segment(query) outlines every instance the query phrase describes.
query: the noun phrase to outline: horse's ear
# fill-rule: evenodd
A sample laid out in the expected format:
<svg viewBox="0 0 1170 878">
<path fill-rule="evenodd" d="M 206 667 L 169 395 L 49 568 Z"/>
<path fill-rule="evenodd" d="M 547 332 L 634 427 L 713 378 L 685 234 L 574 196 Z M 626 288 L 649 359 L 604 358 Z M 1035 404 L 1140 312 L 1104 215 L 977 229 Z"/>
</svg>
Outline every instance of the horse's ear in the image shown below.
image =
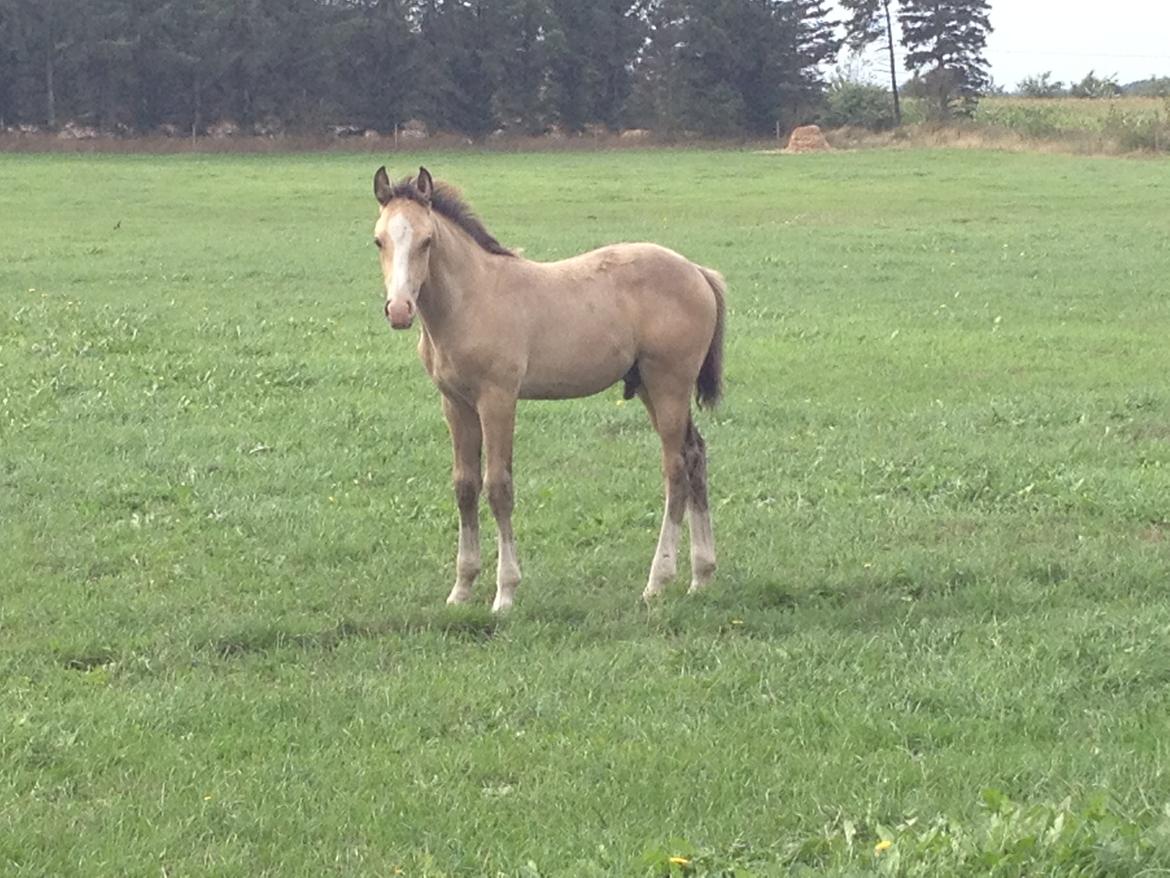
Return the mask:
<svg viewBox="0 0 1170 878">
<path fill-rule="evenodd" d="M 418 175 L 415 182 L 415 186 L 424 199 L 429 203 L 432 197 L 434 189 L 434 184 L 431 175 L 425 167 L 420 167 Z"/>
<path fill-rule="evenodd" d="M 383 207 L 391 200 L 393 192 L 393 188 L 387 173 L 385 166 L 379 168 L 374 177 L 374 193 L 377 200 Z"/>
</svg>

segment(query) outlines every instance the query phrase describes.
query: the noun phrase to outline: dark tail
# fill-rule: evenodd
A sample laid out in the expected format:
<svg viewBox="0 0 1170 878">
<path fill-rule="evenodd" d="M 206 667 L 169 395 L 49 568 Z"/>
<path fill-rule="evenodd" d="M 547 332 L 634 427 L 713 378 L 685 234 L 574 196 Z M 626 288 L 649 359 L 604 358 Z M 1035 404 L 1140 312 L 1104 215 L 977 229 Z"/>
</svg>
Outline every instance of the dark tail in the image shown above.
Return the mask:
<svg viewBox="0 0 1170 878">
<path fill-rule="evenodd" d="M 727 286 L 723 276 L 717 271 L 700 266 L 696 266 L 710 286 L 715 296 L 716 304 L 716 322 L 712 340 L 700 370 L 696 384 L 696 400 L 701 407 L 714 408 L 722 398 L 723 343 L 725 320 L 725 302 Z"/>
</svg>

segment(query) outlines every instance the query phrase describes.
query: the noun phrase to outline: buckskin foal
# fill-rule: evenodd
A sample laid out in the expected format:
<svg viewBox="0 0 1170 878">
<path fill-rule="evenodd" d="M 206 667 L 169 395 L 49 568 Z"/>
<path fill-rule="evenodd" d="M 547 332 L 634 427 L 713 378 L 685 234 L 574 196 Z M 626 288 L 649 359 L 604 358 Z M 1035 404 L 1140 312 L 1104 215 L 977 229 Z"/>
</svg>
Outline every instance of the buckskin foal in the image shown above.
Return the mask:
<svg viewBox="0 0 1170 878">
<path fill-rule="evenodd" d="M 456 578 L 447 603 L 467 602 L 481 566 L 477 510 L 481 484 L 486 485 L 490 508 L 498 526 L 498 573 L 493 612 L 511 607 L 520 576 L 511 520 L 513 505 L 512 456 L 517 399 L 560 399 L 592 396 L 624 378 L 626 398 L 639 395 L 661 440 L 667 504 L 644 598 L 650 601 L 675 576 L 682 517 L 689 507 L 693 591 L 709 583 L 715 570 L 715 552 L 707 490 L 705 445 L 689 413 L 692 387 L 700 405 L 713 406 L 720 398 L 726 286 L 721 275 L 661 246 L 647 243 L 620 243 L 550 264 L 527 260 L 499 244 L 452 187 L 435 182 L 424 167 L 415 178 L 392 183 L 383 166 L 374 175 L 374 191 L 381 210 L 375 228 L 386 295 L 385 314 L 394 329 L 409 329 L 416 314 L 421 318 L 420 358 L 439 391 L 452 438 L 454 484 L 460 518 Z M 481 446 L 487 458 L 481 482 Z"/>
</svg>

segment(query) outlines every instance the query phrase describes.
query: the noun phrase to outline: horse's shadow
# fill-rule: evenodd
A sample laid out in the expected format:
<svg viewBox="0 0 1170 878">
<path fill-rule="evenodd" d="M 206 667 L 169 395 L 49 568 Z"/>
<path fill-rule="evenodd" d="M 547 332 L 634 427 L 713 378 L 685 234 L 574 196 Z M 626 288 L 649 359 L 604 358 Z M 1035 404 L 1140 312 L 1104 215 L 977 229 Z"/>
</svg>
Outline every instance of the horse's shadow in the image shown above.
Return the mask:
<svg viewBox="0 0 1170 878">
<path fill-rule="evenodd" d="M 648 605 L 632 594 L 628 600 L 604 599 L 609 588 L 567 594 L 562 588 L 525 597 L 508 613 L 492 614 L 486 601 L 455 607 L 438 603 L 408 607 L 393 615 L 367 620 L 344 619 L 315 629 L 276 623 L 250 622 L 225 632 L 210 632 L 192 642 L 193 655 L 223 661 L 278 652 L 330 652 L 350 642 L 437 636 L 453 643 L 488 644 L 505 631 L 533 631 L 544 641 L 617 641 L 650 637 L 745 637 L 781 640 L 808 627 L 850 628 L 873 625 L 891 614 L 905 615 L 908 602 L 929 599 L 929 594 L 901 579 L 888 582 L 830 582 L 791 584 L 766 578 L 737 580 L 733 571 L 699 594 L 685 594 L 681 583 Z M 125 664 L 127 652 L 109 644 L 57 650 L 57 664 L 65 669 L 83 672 Z"/>
</svg>

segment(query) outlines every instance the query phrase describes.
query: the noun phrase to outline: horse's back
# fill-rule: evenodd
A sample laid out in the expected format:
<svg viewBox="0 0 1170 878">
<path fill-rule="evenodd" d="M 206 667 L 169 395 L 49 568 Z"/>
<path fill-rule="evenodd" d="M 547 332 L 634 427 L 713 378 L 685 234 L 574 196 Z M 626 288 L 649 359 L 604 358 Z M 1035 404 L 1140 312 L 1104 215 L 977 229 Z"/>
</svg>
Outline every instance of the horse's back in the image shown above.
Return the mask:
<svg viewBox="0 0 1170 878">
<path fill-rule="evenodd" d="M 550 292 L 557 296 L 584 296 L 596 299 L 612 298 L 623 311 L 646 308 L 653 310 L 667 303 L 686 308 L 689 302 L 704 311 L 714 297 L 698 266 L 677 252 L 661 245 L 645 242 L 633 242 L 607 245 L 558 262 L 536 263 Z"/>
</svg>

